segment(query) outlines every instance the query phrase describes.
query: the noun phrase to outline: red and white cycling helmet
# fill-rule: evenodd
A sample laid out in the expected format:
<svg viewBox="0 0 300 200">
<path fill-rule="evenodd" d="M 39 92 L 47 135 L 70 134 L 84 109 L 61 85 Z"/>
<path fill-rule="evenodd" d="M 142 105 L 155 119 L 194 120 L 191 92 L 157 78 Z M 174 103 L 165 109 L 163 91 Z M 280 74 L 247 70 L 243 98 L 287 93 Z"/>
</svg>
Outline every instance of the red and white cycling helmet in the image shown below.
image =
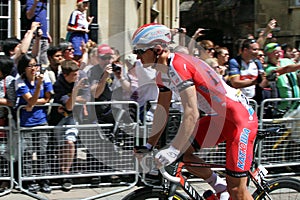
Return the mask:
<svg viewBox="0 0 300 200">
<path fill-rule="evenodd" d="M 164 25 L 156 23 L 149 23 L 151 24 L 146 24 L 138 28 L 133 35 L 132 40 L 132 45 L 135 49 L 137 45 L 149 46 L 157 44 L 169 44 L 171 41 L 171 33 L 169 28 Z"/>
</svg>

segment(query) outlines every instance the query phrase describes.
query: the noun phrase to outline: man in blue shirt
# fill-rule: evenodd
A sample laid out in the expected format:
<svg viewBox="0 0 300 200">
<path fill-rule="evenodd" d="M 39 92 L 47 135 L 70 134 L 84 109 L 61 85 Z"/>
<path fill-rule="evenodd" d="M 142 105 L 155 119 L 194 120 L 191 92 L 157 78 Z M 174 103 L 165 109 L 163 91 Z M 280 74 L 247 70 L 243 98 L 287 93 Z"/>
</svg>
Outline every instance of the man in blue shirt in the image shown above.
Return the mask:
<svg viewBox="0 0 300 200">
<path fill-rule="evenodd" d="M 40 22 L 41 25 L 41 29 L 43 32 L 41 40 L 41 46 L 40 50 L 39 63 L 44 64 L 44 65 L 48 64 L 47 54 L 47 50 L 52 39 L 48 33 L 47 11 L 47 0 L 27 0 L 26 5 L 26 15 L 27 19 L 31 21 Z"/>
</svg>

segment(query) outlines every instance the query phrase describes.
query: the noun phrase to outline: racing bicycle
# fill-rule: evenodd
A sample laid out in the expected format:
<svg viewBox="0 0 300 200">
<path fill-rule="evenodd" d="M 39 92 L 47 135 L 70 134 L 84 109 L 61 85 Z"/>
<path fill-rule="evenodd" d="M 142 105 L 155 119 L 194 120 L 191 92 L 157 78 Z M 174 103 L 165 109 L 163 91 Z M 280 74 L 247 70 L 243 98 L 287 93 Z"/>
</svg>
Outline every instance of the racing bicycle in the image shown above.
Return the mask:
<svg viewBox="0 0 300 200">
<path fill-rule="evenodd" d="M 177 160 L 177 161 L 166 167 L 158 169 L 161 177 L 163 178 L 159 185 L 147 184 L 130 193 L 122 199 L 125 200 L 144 200 L 149 199 L 153 200 L 157 199 L 162 200 L 192 200 L 190 199 L 200 200 L 204 199 L 197 191 L 194 185 L 190 183 L 186 174 L 186 167 L 192 167 L 213 168 L 224 169 L 226 165 L 222 165 L 210 163 L 189 163 L 183 162 L 182 157 Z M 287 200 L 291 199 L 296 200 L 300 200 L 300 182 L 297 178 L 284 177 L 274 178 L 270 180 L 266 178 L 267 170 L 262 166 L 258 166 L 257 162 L 253 158 L 252 168 L 249 172 L 249 185 L 251 181 L 255 188 L 255 189 L 252 195 L 255 200 L 267 200 L 282 199 Z M 259 130 L 254 144 L 254 152 L 257 150 L 259 142 L 261 142 L 266 136 L 277 133 L 281 130 L 277 127 Z M 149 168 L 146 164 L 153 163 L 155 152 L 152 152 L 151 155 L 144 156 L 140 162 L 142 167 Z M 145 176 L 140 175 L 141 178 L 145 178 Z M 148 160 L 152 158 L 152 162 Z"/>
</svg>

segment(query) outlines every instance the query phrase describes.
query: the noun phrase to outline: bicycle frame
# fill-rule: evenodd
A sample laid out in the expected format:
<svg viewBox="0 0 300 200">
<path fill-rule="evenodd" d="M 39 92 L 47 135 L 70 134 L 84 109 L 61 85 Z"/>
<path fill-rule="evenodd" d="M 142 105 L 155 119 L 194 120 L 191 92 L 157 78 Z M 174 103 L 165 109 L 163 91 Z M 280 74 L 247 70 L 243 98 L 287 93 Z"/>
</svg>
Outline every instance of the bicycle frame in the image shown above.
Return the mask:
<svg viewBox="0 0 300 200">
<path fill-rule="evenodd" d="M 183 173 L 183 169 L 187 167 L 210 168 L 215 168 L 224 169 L 227 167 L 224 165 L 209 163 L 199 163 L 183 162 L 183 155 L 176 162 L 166 167 L 159 168 L 161 174 L 164 178 L 164 183 L 162 186 L 163 190 L 168 197 L 173 197 L 176 192 L 177 186 L 180 186 L 190 198 L 197 200 L 202 200 L 202 197 L 197 191 L 190 183 Z M 259 192 L 265 192 L 265 195 L 268 196 L 269 187 L 268 182 L 264 177 L 267 171 L 263 167 L 257 166 L 257 163 L 255 159 L 255 154 L 253 154 L 253 161 L 250 169 L 248 172 L 249 178 L 248 187 L 250 183 L 250 179 L 255 186 Z M 258 131 L 257 137 L 254 143 L 254 153 L 258 147 L 258 143 L 268 135 L 272 133 L 275 133 L 279 131 L 279 127 L 275 128 L 271 128 L 266 131 Z M 141 163 L 142 168 L 145 167 L 148 171 L 151 168 L 146 167 L 147 159 L 150 158 L 152 159 L 150 163 L 153 163 L 154 156 L 157 152 L 157 150 L 153 150 L 152 155 L 144 156 L 140 163 Z"/>
<path fill-rule="evenodd" d="M 172 165 L 165 168 L 161 168 L 160 171 L 164 178 L 165 178 L 171 182 L 168 193 L 170 198 L 171 197 L 175 194 L 176 188 L 179 184 L 181 187 L 185 192 L 187 194 L 192 198 L 198 200 L 202 200 L 203 198 L 202 197 L 193 186 L 189 183 L 187 179 L 182 173 L 183 168 L 186 167 L 191 167 L 212 168 L 222 168 L 226 169 L 224 165 L 213 164 L 203 163 L 186 163 L 182 161 L 180 161 Z M 265 190 L 265 183 L 267 182 L 264 178 L 264 171 L 258 168 L 253 172 L 252 173 L 249 169 L 249 177 L 253 183 L 256 187 L 258 189 L 261 191 Z M 171 169 L 172 171 L 171 173 L 169 168 L 173 168 L 175 169 Z"/>
</svg>

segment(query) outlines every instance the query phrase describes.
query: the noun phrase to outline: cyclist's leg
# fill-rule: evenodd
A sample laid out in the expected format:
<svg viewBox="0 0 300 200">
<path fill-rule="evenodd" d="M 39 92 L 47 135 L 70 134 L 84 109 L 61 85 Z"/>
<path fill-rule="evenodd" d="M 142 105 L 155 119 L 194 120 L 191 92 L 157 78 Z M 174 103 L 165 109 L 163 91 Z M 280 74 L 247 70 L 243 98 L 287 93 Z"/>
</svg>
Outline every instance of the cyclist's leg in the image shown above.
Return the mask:
<svg viewBox="0 0 300 200">
<path fill-rule="evenodd" d="M 247 109 L 241 104 L 234 104 L 234 109 L 231 108 L 230 111 L 226 117 L 226 120 L 224 128 L 222 132 L 222 137 L 226 138 L 226 171 L 227 175 L 226 178 L 227 182 L 228 190 L 233 200 L 240 199 L 246 200 L 253 199 L 246 187 L 247 181 L 247 176 L 251 166 L 253 155 L 253 145 L 257 130 L 258 122 L 256 115 L 251 109 Z M 232 105 L 228 105 L 229 108 Z"/>
<path fill-rule="evenodd" d="M 228 200 L 229 196 L 228 192 L 227 191 L 227 185 L 225 180 L 220 177 L 209 168 L 189 167 L 187 167 L 187 170 L 194 175 L 203 179 L 212 187 L 219 196 L 219 199 L 221 200 L 225 199 Z M 191 146 L 190 146 L 185 153 L 183 158 L 184 162 L 201 163 L 205 161 L 192 153 L 196 150 Z"/>
<path fill-rule="evenodd" d="M 213 146 L 219 141 L 224 139 L 219 138 L 221 132 L 216 125 L 222 121 L 222 118 L 214 117 L 215 118 L 208 117 L 204 117 L 199 120 L 198 128 L 195 132 L 195 139 L 190 147 L 185 151 L 184 158 L 184 162 L 193 162 L 200 163 L 205 161 L 194 154 L 195 150 L 200 148 L 200 146 Z M 227 187 L 226 182 L 209 168 L 203 168 L 191 167 L 187 168 L 189 172 L 203 179 L 212 186 L 216 192 L 220 194 L 222 199 L 228 199 L 228 194 L 226 191 Z"/>
<path fill-rule="evenodd" d="M 247 177 L 242 177 L 238 178 L 230 176 L 231 175 L 226 175 L 226 178 L 228 190 L 230 194 L 230 197 L 234 200 L 251 200 L 253 199 L 251 194 L 250 193 L 247 189 L 247 185 L 246 187 L 247 181 Z"/>
<path fill-rule="evenodd" d="M 187 167 L 187 170 L 191 173 L 198 177 L 202 178 L 203 179 L 208 179 L 212 174 L 213 173 L 211 169 L 209 168 L 203 168 L 191 167 Z M 195 149 L 191 146 L 185 151 L 183 159 L 185 163 L 186 162 L 190 162 L 201 163 L 205 162 L 204 160 L 193 154 L 195 151 Z"/>
</svg>

